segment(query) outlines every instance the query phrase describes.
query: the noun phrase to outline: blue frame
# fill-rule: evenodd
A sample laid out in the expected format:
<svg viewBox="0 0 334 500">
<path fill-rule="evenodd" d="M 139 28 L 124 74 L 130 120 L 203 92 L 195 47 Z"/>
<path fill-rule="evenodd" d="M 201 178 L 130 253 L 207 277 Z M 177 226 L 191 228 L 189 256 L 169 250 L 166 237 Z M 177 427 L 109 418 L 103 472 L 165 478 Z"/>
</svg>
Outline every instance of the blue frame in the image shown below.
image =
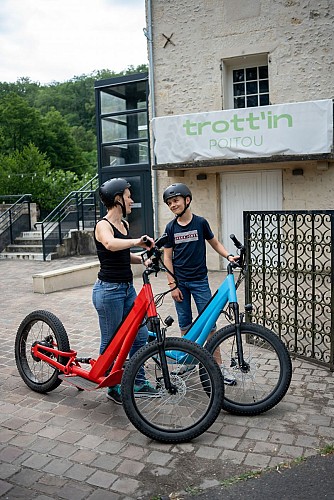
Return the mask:
<svg viewBox="0 0 334 500">
<path fill-rule="evenodd" d="M 184 338 L 197 343 L 202 346 L 203 346 L 222 311 L 228 302 L 231 303 L 237 303 L 236 287 L 233 273 L 228 274 L 207 305 L 200 315 L 199 314 L 187 332 L 183 337 Z M 178 351 L 168 351 L 166 354 L 170 357 L 181 362 L 185 362 L 189 364 L 193 364 L 193 358 L 185 359 L 188 356 Z"/>
</svg>

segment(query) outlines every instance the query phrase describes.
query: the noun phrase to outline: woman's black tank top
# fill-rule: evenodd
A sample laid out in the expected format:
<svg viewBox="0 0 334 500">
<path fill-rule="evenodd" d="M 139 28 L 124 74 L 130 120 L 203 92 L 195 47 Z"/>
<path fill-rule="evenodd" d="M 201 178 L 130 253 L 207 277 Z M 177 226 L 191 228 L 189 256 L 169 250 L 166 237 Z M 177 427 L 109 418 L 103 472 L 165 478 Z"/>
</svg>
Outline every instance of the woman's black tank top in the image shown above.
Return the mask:
<svg viewBox="0 0 334 500">
<path fill-rule="evenodd" d="M 94 231 L 94 238 L 96 246 L 98 258 L 100 262 L 100 270 L 98 274 L 98 278 L 103 281 L 114 283 L 128 283 L 133 281 L 133 275 L 130 262 L 130 249 L 128 249 L 117 251 L 111 251 L 105 248 L 103 244 L 96 239 L 95 234 L 96 225 Z M 128 228 L 126 224 L 124 224 L 127 235 L 122 234 L 111 222 L 104 218 L 101 220 L 106 220 L 112 227 L 115 238 L 124 239 L 130 239 Z"/>
</svg>

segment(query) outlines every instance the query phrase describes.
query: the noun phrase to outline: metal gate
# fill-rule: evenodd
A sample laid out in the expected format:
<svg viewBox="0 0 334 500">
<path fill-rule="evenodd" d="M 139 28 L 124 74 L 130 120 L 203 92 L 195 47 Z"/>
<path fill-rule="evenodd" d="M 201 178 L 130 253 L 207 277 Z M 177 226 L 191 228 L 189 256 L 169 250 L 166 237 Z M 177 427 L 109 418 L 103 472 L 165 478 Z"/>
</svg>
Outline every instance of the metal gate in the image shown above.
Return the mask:
<svg viewBox="0 0 334 500">
<path fill-rule="evenodd" d="M 244 213 L 244 241 L 246 241 L 248 269 L 245 288 L 246 292 L 246 303 L 253 303 L 252 321 L 260 323 L 276 332 L 286 345 L 292 354 L 327 367 L 334 372 L 334 317 L 333 304 L 334 282 L 334 253 L 332 249 L 332 239 L 334 228 L 334 211 L 269 211 L 257 212 L 249 211 Z"/>
</svg>

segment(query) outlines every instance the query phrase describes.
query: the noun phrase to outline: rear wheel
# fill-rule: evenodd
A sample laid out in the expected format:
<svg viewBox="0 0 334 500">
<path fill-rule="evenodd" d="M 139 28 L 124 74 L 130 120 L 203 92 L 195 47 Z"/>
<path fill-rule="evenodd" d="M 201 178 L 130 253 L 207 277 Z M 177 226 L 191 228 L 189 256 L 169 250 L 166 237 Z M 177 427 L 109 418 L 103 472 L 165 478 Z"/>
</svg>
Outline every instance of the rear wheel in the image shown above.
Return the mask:
<svg viewBox="0 0 334 500">
<path fill-rule="evenodd" d="M 70 348 L 67 334 L 61 321 L 53 314 L 47 311 L 39 310 L 31 313 L 22 321 L 18 329 L 15 342 L 15 357 L 18 370 L 23 380 L 29 388 L 37 392 L 42 393 L 50 392 L 60 385 L 62 380 L 58 378 L 58 370 L 44 361 L 33 356 L 31 349 L 33 345 L 39 344 L 43 344 L 49 347 L 53 347 L 65 352 L 69 352 Z M 68 361 L 68 358 L 62 357 L 55 358 L 54 354 L 50 354 L 50 358 L 57 359 L 58 362 L 65 365 Z"/>
<path fill-rule="evenodd" d="M 217 357 L 220 352 L 221 362 L 221 368 L 224 378 L 225 397 L 222 408 L 230 413 L 238 415 L 255 415 L 265 412 L 279 403 L 286 393 L 290 385 L 292 374 L 291 358 L 287 349 L 283 343 L 275 333 L 260 325 L 243 323 L 241 327 L 241 331 L 244 361 L 248 364 L 248 369 L 244 371 L 239 368 L 237 350 L 234 324 L 227 326 L 217 331 L 204 347 L 212 354 L 217 350 Z"/>
<path fill-rule="evenodd" d="M 125 369 L 121 383 L 123 406 L 128 418 L 137 429 L 148 437 L 162 442 L 177 443 L 191 440 L 206 431 L 213 423 L 220 412 L 223 399 L 223 379 L 220 371 L 212 356 L 199 345 L 185 339 L 177 338 L 168 338 L 165 342 L 164 349 L 166 353 L 168 369 L 172 385 L 172 390 L 168 391 L 165 386 L 161 366 L 158 345 L 156 341 L 151 342 L 139 350 L 129 361 Z M 155 389 L 155 394 L 140 395 L 136 391 L 135 380 L 143 365 L 146 380 L 150 387 Z"/>
</svg>

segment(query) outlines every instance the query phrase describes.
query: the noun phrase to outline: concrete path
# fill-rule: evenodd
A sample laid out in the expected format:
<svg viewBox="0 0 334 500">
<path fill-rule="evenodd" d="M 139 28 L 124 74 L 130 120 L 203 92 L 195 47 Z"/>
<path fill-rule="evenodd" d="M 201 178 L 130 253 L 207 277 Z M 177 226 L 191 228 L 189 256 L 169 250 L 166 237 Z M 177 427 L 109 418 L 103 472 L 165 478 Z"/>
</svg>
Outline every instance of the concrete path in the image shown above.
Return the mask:
<svg viewBox="0 0 334 500">
<path fill-rule="evenodd" d="M 72 348 L 79 351 L 80 356 L 98 355 L 99 333 L 97 316 L 91 301 L 91 285 L 46 295 L 34 294 L 32 290 L 32 274 L 90 261 L 82 257 L 43 262 L 25 261 L 0 261 L 0 367 L 0 498 L 92 500 L 157 500 L 161 497 L 177 500 L 204 491 L 209 497 L 219 490 L 221 481 L 250 472 L 288 462 L 300 457 L 316 456 L 325 445 L 334 443 L 334 374 L 311 363 L 293 360 L 293 382 L 284 400 L 272 410 L 258 417 L 238 417 L 222 412 L 212 427 L 204 434 L 190 443 L 175 446 L 156 443 L 141 435 L 129 422 L 122 408 L 107 400 L 103 391 L 81 392 L 64 383 L 52 393 L 41 395 L 33 392 L 24 384 L 17 371 L 14 358 L 14 340 L 18 326 L 26 315 L 36 309 L 50 310 L 60 318 L 68 333 Z M 169 296 L 159 310 L 164 318 L 169 314 L 177 318 Z M 215 271 L 208 276 L 213 289 L 217 287 L 224 275 Z M 151 280 L 157 293 L 165 288 L 165 275 Z M 140 278 L 136 278 L 135 284 L 138 291 L 141 284 Z M 173 326 L 168 333 L 173 335 Z"/>
</svg>

